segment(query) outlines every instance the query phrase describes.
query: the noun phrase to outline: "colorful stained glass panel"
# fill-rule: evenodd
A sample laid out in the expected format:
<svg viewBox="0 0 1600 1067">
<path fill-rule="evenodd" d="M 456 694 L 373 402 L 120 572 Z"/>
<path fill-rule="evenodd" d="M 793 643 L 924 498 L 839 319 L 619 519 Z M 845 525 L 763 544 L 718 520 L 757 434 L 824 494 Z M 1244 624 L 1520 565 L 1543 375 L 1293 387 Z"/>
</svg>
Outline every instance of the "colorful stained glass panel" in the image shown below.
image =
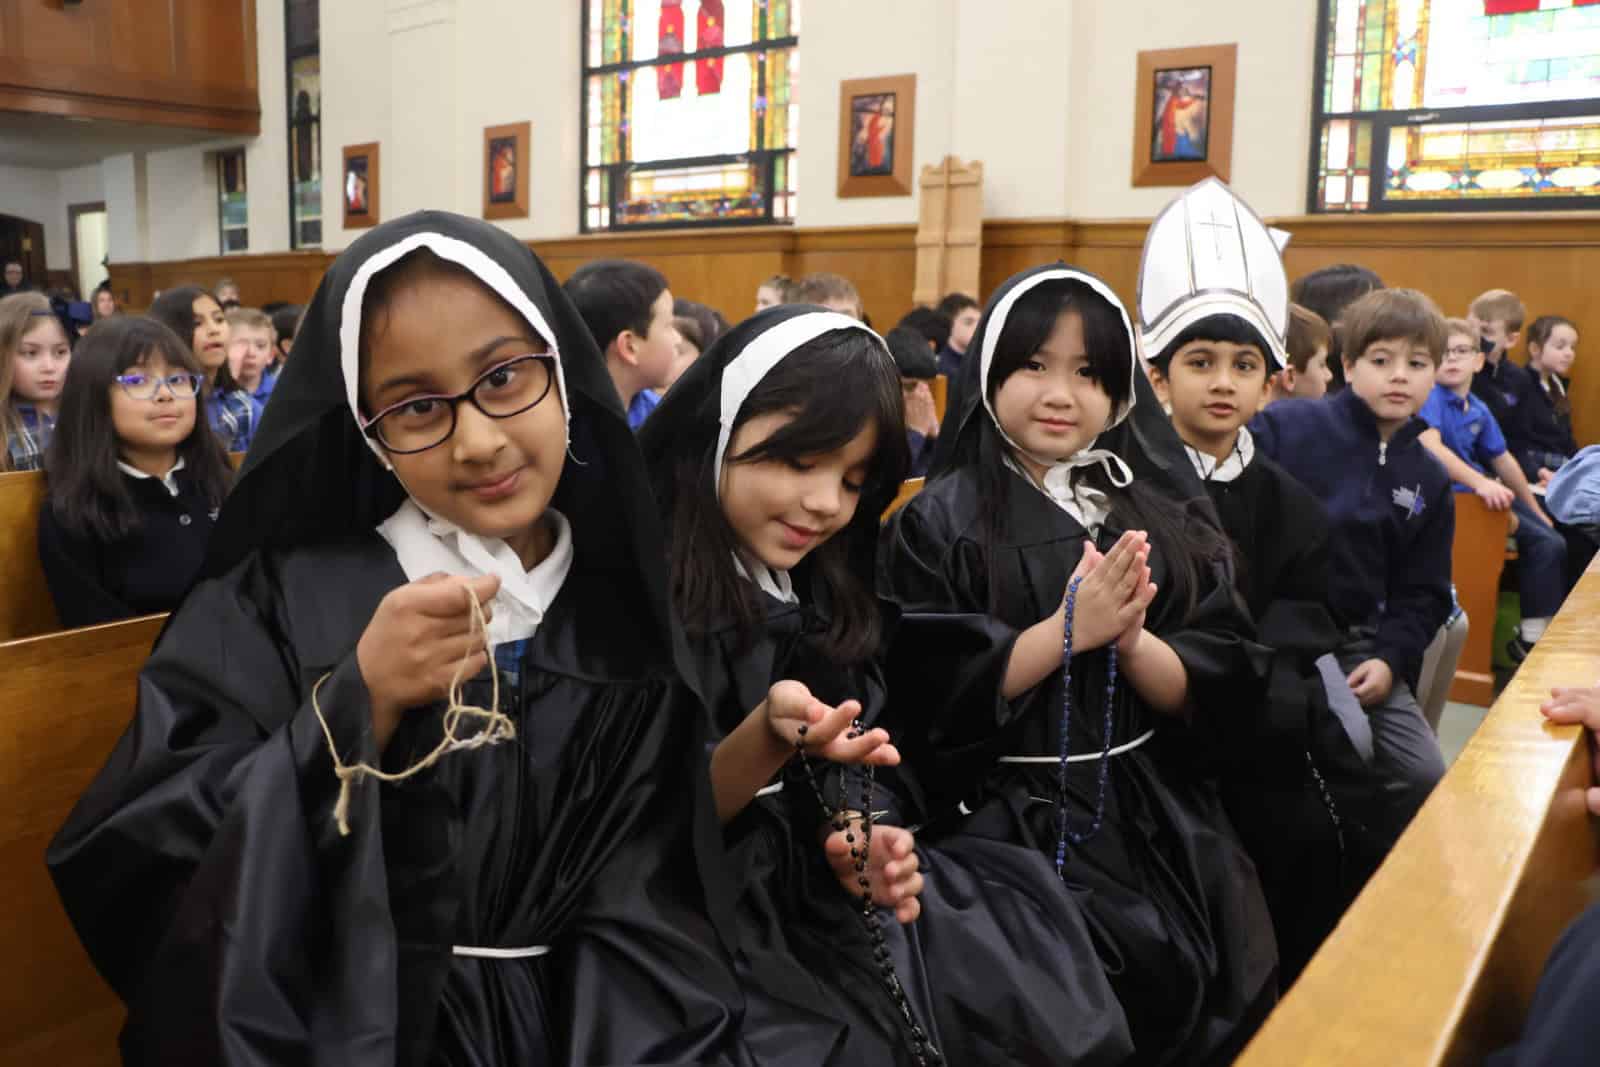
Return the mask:
<svg viewBox="0 0 1600 1067">
<path fill-rule="evenodd" d="M 1587 5 L 1486 16 L 1483 0 L 1430 0 L 1429 58 L 1421 107 L 1444 107 L 1515 104 L 1600 97 L 1600 6 Z"/>
<path fill-rule="evenodd" d="M 1543 197 L 1600 195 L 1600 115 L 1571 118 L 1415 126 L 1392 130 L 1384 196 L 1387 200 L 1412 201 L 1488 198 L 1526 199 Z"/>
<path fill-rule="evenodd" d="M 1371 162 L 1371 140 L 1372 124 L 1368 121 L 1337 119 L 1325 123 L 1321 149 L 1322 167 L 1318 183 L 1318 209 L 1326 211 L 1358 211 L 1367 209 Z"/>
<path fill-rule="evenodd" d="M 632 171 L 628 176 L 624 196 L 618 204 L 619 222 L 628 224 L 719 221 L 735 219 L 759 219 L 764 217 L 765 207 L 760 177 L 751 163 L 735 163 L 725 165 Z"/>
</svg>

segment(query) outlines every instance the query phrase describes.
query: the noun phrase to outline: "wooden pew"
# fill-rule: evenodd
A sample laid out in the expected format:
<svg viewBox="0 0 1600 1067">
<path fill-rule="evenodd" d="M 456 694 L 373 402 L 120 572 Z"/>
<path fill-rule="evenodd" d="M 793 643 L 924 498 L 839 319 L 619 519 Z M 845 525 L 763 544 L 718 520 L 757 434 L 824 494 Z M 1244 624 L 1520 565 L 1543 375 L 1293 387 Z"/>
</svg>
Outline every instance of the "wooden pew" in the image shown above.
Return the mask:
<svg viewBox="0 0 1600 1067">
<path fill-rule="evenodd" d="M 1470 626 L 1450 691 L 1450 700 L 1486 707 L 1494 700 L 1493 644 L 1501 575 L 1506 559 L 1506 542 L 1511 512 L 1490 510 L 1474 493 L 1457 492 L 1455 497 L 1455 531 L 1452 549 L 1452 577 L 1460 605 L 1466 611 Z"/>
<path fill-rule="evenodd" d="M 1537 709 L 1553 687 L 1600 682 L 1600 567 L 1591 567 L 1397 846 L 1239 1060 L 1238 1067 L 1382 1065 L 1392 1067 L 1474 1064 L 1516 1037 L 1549 950 L 1562 929 L 1591 901 L 1590 885 L 1600 854 L 1583 795 L 1592 778 L 1588 744 L 1580 728 L 1550 726 Z"/>
<path fill-rule="evenodd" d="M 46 488 L 45 476 L 38 471 L 0 473 L 0 642 L 59 629 L 55 608 L 39 564 L 37 545 L 37 523 Z"/>
<path fill-rule="evenodd" d="M 938 420 L 942 423 L 947 409 L 948 391 L 948 379 L 946 375 L 937 374 L 931 382 L 931 392 Z"/>
<path fill-rule="evenodd" d="M 894 500 L 882 515 L 882 521 L 886 522 L 918 492 L 925 484 L 925 478 L 918 477 L 904 480 Z"/>
<path fill-rule="evenodd" d="M 60 625 L 38 557 L 37 542 L 38 516 L 46 495 L 47 482 L 42 471 L 0 473 L 0 642 L 60 630 Z M 236 471 L 245 457 L 242 453 L 231 453 L 229 459 Z"/>
<path fill-rule="evenodd" d="M 116 1040 L 123 1018 L 123 1007 L 90 964 L 60 904 L 44 863 L 44 850 L 131 720 L 136 698 L 136 678 L 166 617 L 161 615 L 0 643 L 0 830 L 0 962 L 0 1065 L 60 1064 L 64 1067 L 111 1067 L 119 1062 Z"/>
</svg>

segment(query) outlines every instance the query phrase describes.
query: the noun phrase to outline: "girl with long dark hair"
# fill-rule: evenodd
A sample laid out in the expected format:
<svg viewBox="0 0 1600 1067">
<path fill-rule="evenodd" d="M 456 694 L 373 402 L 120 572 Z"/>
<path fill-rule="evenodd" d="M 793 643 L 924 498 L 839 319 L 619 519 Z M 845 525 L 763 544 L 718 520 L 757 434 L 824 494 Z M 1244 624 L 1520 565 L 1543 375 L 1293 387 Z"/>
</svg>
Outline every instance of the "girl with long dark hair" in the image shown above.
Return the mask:
<svg viewBox="0 0 1600 1067">
<path fill-rule="evenodd" d="M 185 344 L 167 328 L 152 320 L 123 316 L 98 323 L 79 343 L 62 397 L 54 436 L 45 458 L 50 491 L 40 515 L 38 539 L 41 563 L 63 626 L 71 628 L 174 609 L 200 570 L 213 524 L 232 473 L 219 444 L 197 414 L 202 372 Z"/>
<path fill-rule="evenodd" d="M 205 376 L 204 402 L 207 421 L 229 453 L 246 453 L 259 426 L 263 410 L 261 403 L 240 387 L 231 373 L 228 360 L 229 328 L 225 313 L 213 295 L 198 286 L 182 286 L 162 293 L 151 306 L 148 316 L 165 325 L 188 343 Z"/>
</svg>

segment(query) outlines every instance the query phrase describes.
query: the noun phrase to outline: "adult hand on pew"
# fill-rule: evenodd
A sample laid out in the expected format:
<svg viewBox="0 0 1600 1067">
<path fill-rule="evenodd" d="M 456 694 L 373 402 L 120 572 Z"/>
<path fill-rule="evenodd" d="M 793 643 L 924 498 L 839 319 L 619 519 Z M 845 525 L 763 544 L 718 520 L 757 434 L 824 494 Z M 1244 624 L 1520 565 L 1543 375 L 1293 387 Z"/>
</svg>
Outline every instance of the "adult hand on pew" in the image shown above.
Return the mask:
<svg viewBox="0 0 1600 1067">
<path fill-rule="evenodd" d="M 357 662 L 371 701 L 373 730 L 380 750 L 385 749 L 406 710 L 445 699 L 455 677 L 472 678 L 488 664 L 486 633 L 477 627 L 469 597 L 481 604 L 484 624 L 492 617 L 491 602 L 501 583 L 493 574 L 470 579 L 438 573 L 397 587 L 383 598 L 357 644 Z"/>
<path fill-rule="evenodd" d="M 1600 781 L 1600 686 L 1579 688 L 1554 688 L 1550 699 L 1540 706 L 1542 713 L 1553 722 L 1561 724 L 1577 724 L 1585 726 L 1589 732 L 1596 779 Z M 1586 792 L 1587 804 L 1592 814 L 1600 815 L 1600 787 L 1591 786 Z"/>
<path fill-rule="evenodd" d="M 914 837 L 911 831 L 901 827 L 874 823 L 866 872 L 873 901 L 877 905 L 894 909 L 897 920 L 903 924 L 913 923 L 920 914 L 920 902 L 917 898 L 923 885 L 919 859 L 914 850 Z M 862 839 L 862 820 L 859 813 L 851 813 L 846 829 L 832 832 L 824 841 L 824 851 L 829 864 L 844 890 L 856 896 L 860 894 L 859 878 L 852 851 Z"/>
<path fill-rule="evenodd" d="M 1377 658 L 1372 658 L 1361 663 L 1347 678 L 1347 682 L 1361 705 L 1366 708 L 1382 702 L 1389 696 L 1393 685 L 1393 672 L 1386 662 Z"/>
</svg>

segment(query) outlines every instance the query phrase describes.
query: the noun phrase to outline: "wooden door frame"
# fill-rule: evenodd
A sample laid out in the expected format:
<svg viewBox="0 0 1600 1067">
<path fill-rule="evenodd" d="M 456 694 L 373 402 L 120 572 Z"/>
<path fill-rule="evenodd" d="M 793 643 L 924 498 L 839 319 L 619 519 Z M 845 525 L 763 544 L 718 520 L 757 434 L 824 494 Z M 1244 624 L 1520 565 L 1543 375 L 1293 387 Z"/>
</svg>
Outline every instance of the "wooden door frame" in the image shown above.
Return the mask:
<svg viewBox="0 0 1600 1067">
<path fill-rule="evenodd" d="M 106 202 L 102 200 L 68 205 L 67 209 L 69 254 L 69 259 L 74 288 L 78 287 L 80 276 L 76 238 L 76 220 L 82 214 L 107 211 Z M 92 292 L 87 294 L 79 292 L 79 297 L 93 303 Z"/>
</svg>

